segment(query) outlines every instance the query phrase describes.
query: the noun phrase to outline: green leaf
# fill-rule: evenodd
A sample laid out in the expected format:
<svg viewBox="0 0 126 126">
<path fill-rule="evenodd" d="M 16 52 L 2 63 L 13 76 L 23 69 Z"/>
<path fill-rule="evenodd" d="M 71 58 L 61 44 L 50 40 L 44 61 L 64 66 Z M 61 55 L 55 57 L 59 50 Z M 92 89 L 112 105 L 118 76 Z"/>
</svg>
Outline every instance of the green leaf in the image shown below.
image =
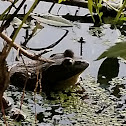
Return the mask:
<svg viewBox="0 0 126 126">
<path fill-rule="evenodd" d="M 99 17 L 101 18 L 103 16 L 103 12 L 100 12 Z"/>
<path fill-rule="evenodd" d="M 103 7 L 102 6 L 102 4 L 98 3 L 97 6 L 99 8 Z"/>
<path fill-rule="evenodd" d="M 126 60 L 126 42 L 122 42 L 118 43 L 115 43 L 117 44 L 111 47 L 106 51 L 101 54 L 97 59 L 98 60 L 99 60 L 106 57 L 120 57 Z"/>
<path fill-rule="evenodd" d="M 63 2 L 64 1 L 70 1 L 68 0 L 58 0 L 58 2 L 59 4 Z"/>
<path fill-rule="evenodd" d="M 58 0 L 58 3 L 60 3 L 64 0 Z"/>
<path fill-rule="evenodd" d="M 126 17 L 121 17 L 120 20 L 126 21 Z"/>
</svg>

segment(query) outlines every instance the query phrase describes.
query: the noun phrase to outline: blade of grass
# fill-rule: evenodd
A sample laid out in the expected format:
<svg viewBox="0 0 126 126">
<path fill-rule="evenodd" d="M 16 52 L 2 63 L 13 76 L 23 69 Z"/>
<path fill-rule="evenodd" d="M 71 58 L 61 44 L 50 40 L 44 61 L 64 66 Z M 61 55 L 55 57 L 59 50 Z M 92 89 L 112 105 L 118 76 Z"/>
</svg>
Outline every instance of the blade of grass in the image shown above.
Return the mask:
<svg viewBox="0 0 126 126">
<path fill-rule="evenodd" d="M 88 8 L 92 17 L 93 21 L 94 23 L 95 21 L 95 20 L 93 16 L 93 1 L 92 0 L 88 0 Z"/>
<path fill-rule="evenodd" d="M 1 21 L 6 13 L 7 12 L 12 8 L 12 5 L 11 5 L 0 15 L 0 19 Z M 16 4 L 18 0 L 17 0 L 12 4 Z"/>
<path fill-rule="evenodd" d="M 124 0 L 122 7 L 120 8 L 116 16 L 114 22 L 115 20 L 115 24 L 119 19 L 121 14 L 126 5 L 126 0 Z"/>
<path fill-rule="evenodd" d="M 37 4 L 38 4 L 39 0 L 35 0 L 35 1 L 29 10 L 24 17 L 22 21 L 22 22 L 19 27 L 16 31 L 12 39 L 12 43 L 13 43 L 20 30 L 21 29 L 24 22 L 26 22 L 27 19 L 29 15 L 34 9 Z M 8 50 L 8 52 L 7 57 L 11 49 L 11 45 Z"/>
</svg>

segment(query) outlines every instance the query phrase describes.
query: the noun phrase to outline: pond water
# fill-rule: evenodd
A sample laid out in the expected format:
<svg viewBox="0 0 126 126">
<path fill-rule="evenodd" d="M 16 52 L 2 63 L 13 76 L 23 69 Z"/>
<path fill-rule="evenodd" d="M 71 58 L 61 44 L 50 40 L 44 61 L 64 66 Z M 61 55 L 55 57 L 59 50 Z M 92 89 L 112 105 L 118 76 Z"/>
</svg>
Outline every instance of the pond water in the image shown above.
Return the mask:
<svg viewBox="0 0 126 126">
<path fill-rule="evenodd" d="M 58 27 L 50 26 L 46 24 L 42 24 L 44 27 L 40 32 L 29 41 L 28 47 L 35 48 L 45 47 L 55 42 L 62 37 L 65 33 L 66 28 L 69 31 L 66 37 L 48 53 L 43 55 L 43 56 L 48 58 L 51 54 L 56 53 L 63 52 L 67 49 L 72 49 L 76 56 L 80 56 L 80 45 L 79 41 L 82 36 L 85 42 L 82 46 L 83 46 L 82 50 L 82 59 L 83 59 L 89 62 L 90 66 L 86 69 L 82 75 L 83 80 L 82 84 L 86 91 L 83 96 L 78 96 L 74 93 L 67 97 L 67 93 L 65 94 L 61 93 L 55 96 L 59 99 L 55 100 L 48 100 L 42 95 L 36 95 L 36 103 L 35 105 L 33 93 L 29 92 L 26 92 L 26 98 L 24 98 L 24 104 L 23 109 L 28 117 L 26 122 L 22 122 L 22 125 L 34 125 L 35 118 L 33 112 L 34 114 L 36 110 L 38 121 L 38 125 L 43 126 L 63 125 L 64 126 L 68 125 L 73 126 L 81 125 L 83 126 L 108 125 L 121 125 L 126 124 L 126 99 L 124 91 L 122 91 L 121 97 L 116 97 L 110 94 L 113 92 L 113 87 L 117 87 L 114 84 L 124 85 L 124 87 L 120 89 L 125 89 L 126 64 L 121 59 L 116 63 L 120 65 L 118 68 L 114 68 L 114 70 L 117 69 L 117 76 L 112 77 L 118 77 L 113 80 L 109 82 L 115 86 L 110 87 L 108 92 L 103 88 L 101 88 L 97 82 L 97 77 L 99 73 L 100 69 L 99 69 L 101 65 L 105 59 L 97 61 L 95 61 L 99 56 L 102 53 L 111 46 L 115 44 L 116 42 L 120 41 L 121 36 L 121 32 L 117 29 L 111 29 L 109 24 L 105 24 L 99 27 L 94 27 L 94 25 L 90 23 L 81 23 L 77 22 L 73 22 L 74 26 L 72 27 Z M 74 7 L 56 4 L 51 12 L 53 14 L 64 15 L 68 13 L 74 15 L 78 7 Z M 16 106 L 18 106 L 22 93 L 16 88 L 12 86 L 6 91 L 7 95 Z M 40 3 L 33 12 L 40 13 L 47 13 L 51 3 L 41 2 Z M 7 59 L 9 65 L 15 64 L 15 57 L 17 53 L 13 48 Z M 15 41 L 18 43 L 25 41 L 23 37 L 26 34 L 24 29 L 21 29 Z M 90 12 L 86 9 L 80 8 L 78 15 L 85 15 Z M 8 3 L 0 2 L 0 14 L 4 10 Z M 109 73 L 113 73 L 111 68 L 115 62 L 109 62 L 110 67 L 107 66 L 103 69 L 110 69 Z M 9 36 L 13 29 L 11 26 L 7 29 Z M 28 5 L 27 10 L 33 2 L 27 1 Z M 88 94 L 88 99 L 84 98 L 82 101 L 82 97 L 86 97 Z M 23 13 L 22 9 L 19 13 Z M 57 10 L 61 7 L 60 11 Z M 118 106 L 122 104 L 122 107 Z M 2 48 L 2 44 L 0 43 L 0 44 Z"/>
</svg>

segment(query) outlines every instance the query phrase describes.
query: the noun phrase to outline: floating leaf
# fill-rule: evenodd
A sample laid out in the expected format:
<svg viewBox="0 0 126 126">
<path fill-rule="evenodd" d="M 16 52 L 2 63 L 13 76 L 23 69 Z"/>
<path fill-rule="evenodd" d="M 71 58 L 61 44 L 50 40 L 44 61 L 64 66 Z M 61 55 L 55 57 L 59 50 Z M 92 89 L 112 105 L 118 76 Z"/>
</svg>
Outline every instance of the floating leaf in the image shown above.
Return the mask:
<svg viewBox="0 0 126 126">
<path fill-rule="evenodd" d="M 40 16 L 32 14 L 31 17 L 35 19 L 40 22 L 45 23 L 49 25 L 60 27 L 72 27 L 73 25 L 70 21 L 65 19 L 65 18 L 60 17 L 62 16 L 58 16 L 50 14 L 44 14 Z"/>
<path fill-rule="evenodd" d="M 18 28 L 22 22 L 22 20 L 18 19 L 20 18 L 14 17 L 13 21 L 10 23 L 16 28 Z M 28 28 L 28 25 L 24 23 L 23 23 L 22 27 L 24 28 Z"/>
<path fill-rule="evenodd" d="M 97 59 L 98 60 L 99 60 L 106 57 L 120 57 L 124 59 L 126 59 L 126 42 L 122 42 L 118 43 L 115 43 L 117 44 L 111 47 L 106 51 L 101 54 Z"/>
</svg>

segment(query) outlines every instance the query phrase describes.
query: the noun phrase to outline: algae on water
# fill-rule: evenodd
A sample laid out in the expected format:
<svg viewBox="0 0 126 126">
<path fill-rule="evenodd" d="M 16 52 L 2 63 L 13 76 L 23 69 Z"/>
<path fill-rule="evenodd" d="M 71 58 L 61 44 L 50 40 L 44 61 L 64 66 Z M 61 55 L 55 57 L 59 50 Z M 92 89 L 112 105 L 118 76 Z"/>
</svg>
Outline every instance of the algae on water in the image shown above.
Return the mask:
<svg viewBox="0 0 126 126">
<path fill-rule="evenodd" d="M 107 90 L 100 87 L 100 84 L 95 81 L 95 78 L 91 77 L 92 76 L 88 76 L 82 81 L 84 82 L 80 82 L 80 85 L 75 88 L 72 88 L 64 92 L 54 93 L 51 94 L 53 98 L 52 100 L 46 99 L 46 97 L 42 95 L 38 94 L 36 96 L 36 102 L 34 102 L 34 95 L 30 92 L 26 92 L 23 104 L 22 110 L 26 115 L 27 116 L 26 120 L 17 123 L 13 121 L 9 117 L 9 116 L 6 117 L 8 122 L 10 126 L 16 125 L 23 126 L 27 125 L 28 126 L 32 126 L 36 125 L 35 122 L 35 112 L 36 110 L 37 118 L 38 119 L 36 122 L 38 126 L 42 125 L 45 126 L 45 125 L 52 126 L 67 126 L 65 125 L 74 126 L 94 126 L 102 126 L 100 125 L 107 126 L 105 125 L 112 126 L 117 126 L 126 124 L 126 105 L 123 103 L 125 98 L 125 89 L 120 88 L 120 93 L 122 97 L 118 98 L 113 95 L 111 95 L 111 88 Z M 14 100 L 14 104 L 19 107 L 18 103 L 20 103 L 20 100 L 22 93 L 15 88 L 11 88 L 11 90 L 8 89 L 7 94 L 8 97 L 12 97 Z M 125 78 L 115 78 L 110 82 L 111 86 L 119 85 L 124 84 Z M 3 121 L 1 119 L 0 124 L 3 125 Z"/>
</svg>

